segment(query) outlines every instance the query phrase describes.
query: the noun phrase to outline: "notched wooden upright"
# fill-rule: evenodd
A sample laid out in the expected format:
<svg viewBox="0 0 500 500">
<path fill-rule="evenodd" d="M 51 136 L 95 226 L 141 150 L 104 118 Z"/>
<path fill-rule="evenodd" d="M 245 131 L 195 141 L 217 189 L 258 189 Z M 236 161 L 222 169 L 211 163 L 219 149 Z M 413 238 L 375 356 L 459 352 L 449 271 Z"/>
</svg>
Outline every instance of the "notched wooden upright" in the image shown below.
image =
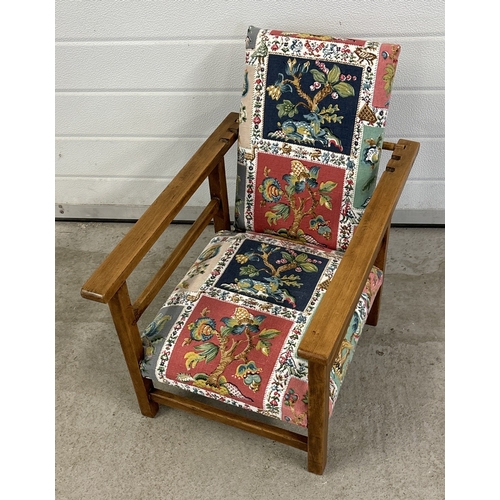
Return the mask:
<svg viewBox="0 0 500 500">
<path fill-rule="evenodd" d="M 385 266 L 388 237 L 392 216 L 419 149 L 419 143 L 400 139 L 397 144 L 384 142 L 384 148 L 393 152 L 346 252 L 318 308 L 298 349 L 299 356 L 307 360 L 309 368 L 309 403 L 308 426 L 309 437 L 308 456 L 308 470 L 317 474 L 322 474 L 325 466 L 327 457 L 328 415 L 327 407 L 329 378 L 333 362 L 338 353 L 369 274 L 374 264 L 379 264 L 384 271 Z M 371 318 L 372 324 L 378 317 L 378 303 L 373 304 L 376 308 Z"/>
</svg>

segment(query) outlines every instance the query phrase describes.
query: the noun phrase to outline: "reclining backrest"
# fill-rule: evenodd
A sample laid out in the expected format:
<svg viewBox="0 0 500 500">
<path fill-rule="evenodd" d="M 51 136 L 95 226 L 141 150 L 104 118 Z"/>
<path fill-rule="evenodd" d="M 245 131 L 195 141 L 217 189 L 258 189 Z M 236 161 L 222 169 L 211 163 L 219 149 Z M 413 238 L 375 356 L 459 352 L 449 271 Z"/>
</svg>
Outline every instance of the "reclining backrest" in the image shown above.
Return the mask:
<svg viewBox="0 0 500 500">
<path fill-rule="evenodd" d="M 389 102 L 400 49 L 400 45 L 260 29 L 250 26 L 246 41 L 246 64 L 240 114 L 235 224 L 238 230 L 273 234 L 339 250 L 346 249 L 375 186 Z"/>
</svg>

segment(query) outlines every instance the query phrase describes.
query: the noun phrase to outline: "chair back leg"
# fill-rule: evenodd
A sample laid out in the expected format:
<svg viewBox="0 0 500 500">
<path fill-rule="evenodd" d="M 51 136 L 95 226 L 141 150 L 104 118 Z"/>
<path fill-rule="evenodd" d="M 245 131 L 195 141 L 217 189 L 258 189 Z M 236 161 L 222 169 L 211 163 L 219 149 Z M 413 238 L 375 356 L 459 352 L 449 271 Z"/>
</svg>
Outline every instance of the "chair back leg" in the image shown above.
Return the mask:
<svg viewBox="0 0 500 500">
<path fill-rule="evenodd" d="M 214 217 L 214 226 L 215 232 L 223 230 L 231 230 L 228 197 L 224 157 L 221 160 L 209 175 L 209 186 L 211 199 L 217 198 L 220 203 L 219 210 Z"/>
<path fill-rule="evenodd" d="M 376 266 L 385 273 L 386 262 L 387 256 L 387 251 L 389 242 L 389 238 L 390 226 L 386 231 L 381 243 L 380 249 L 376 258 L 374 265 Z M 373 302 L 369 313 L 367 319 L 366 324 L 373 326 L 377 325 L 379 316 L 382 292 L 383 282 Z"/>
</svg>

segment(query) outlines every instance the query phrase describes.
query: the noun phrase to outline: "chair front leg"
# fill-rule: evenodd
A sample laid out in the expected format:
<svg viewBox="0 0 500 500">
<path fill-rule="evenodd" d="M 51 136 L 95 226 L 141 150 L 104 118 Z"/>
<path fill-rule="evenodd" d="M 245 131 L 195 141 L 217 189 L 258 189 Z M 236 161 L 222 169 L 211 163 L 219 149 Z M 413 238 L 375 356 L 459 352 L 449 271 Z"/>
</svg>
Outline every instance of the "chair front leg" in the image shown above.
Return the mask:
<svg viewBox="0 0 500 500">
<path fill-rule="evenodd" d="M 153 385 L 150 380 L 143 378 L 139 367 L 139 363 L 143 355 L 143 347 L 130 299 L 126 282 L 125 282 L 111 299 L 108 304 L 121 345 L 129 372 L 132 379 L 133 384 L 142 414 L 149 417 L 154 417 L 158 411 L 160 405 L 150 399 L 150 395 Z"/>
<path fill-rule="evenodd" d="M 329 389 L 330 371 L 327 365 L 309 361 L 308 370 L 309 387 L 308 402 L 308 471 L 322 476 L 326 465 L 328 448 L 329 395 Z"/>
</svg>

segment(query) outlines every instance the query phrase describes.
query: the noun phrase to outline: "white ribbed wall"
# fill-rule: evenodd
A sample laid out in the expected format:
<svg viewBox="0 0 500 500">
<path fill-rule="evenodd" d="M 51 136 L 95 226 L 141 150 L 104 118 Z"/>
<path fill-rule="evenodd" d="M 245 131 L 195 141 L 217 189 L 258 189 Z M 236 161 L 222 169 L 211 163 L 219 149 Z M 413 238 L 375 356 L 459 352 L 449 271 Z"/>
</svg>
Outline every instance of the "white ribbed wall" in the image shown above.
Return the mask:
<svg viewBox="0 0 500 500">
<path fill-rule="evenodd" d="M 386 136 L 387 141 L 407 137 L 421 142 L 421 152 L 398 206 L 397 217 L 401 222 L 444 223 L 445 131 L 444 69 L 445 49 L 444 26 L 444 1 L 350 0 L 242 0 L 182 1 L 174 0 L 55 0 L 56 39 L 55 56 L 56 104 L 55 111 L 56 217 L 135 218 L 149 205 L 227 112 L 238 111 L 242 85 L 244 41 L 248 25 L 356 38 L 366 38 L 402 44 L 402 50 L 392 97 Z M 192 199 L 184 215 L 188 218 L 208 199 L 205 186 Z M 230 201 L 234 200 L 235 150 L 227 163 Z"/>
</svg>

